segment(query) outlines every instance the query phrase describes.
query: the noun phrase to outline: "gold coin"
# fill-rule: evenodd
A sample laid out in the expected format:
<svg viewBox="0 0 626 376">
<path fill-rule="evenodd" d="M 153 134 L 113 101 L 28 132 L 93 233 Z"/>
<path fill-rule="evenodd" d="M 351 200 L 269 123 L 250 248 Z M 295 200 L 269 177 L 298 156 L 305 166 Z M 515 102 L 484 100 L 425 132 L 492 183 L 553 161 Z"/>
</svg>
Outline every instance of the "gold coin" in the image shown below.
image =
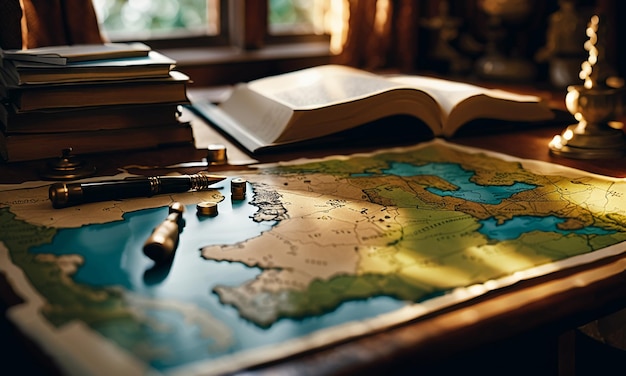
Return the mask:
<svg viewBox="0 0 626 376">
<path fill-rule="evenodd" d="M 227 163 L 226 146 L 219 144 L 212 144 L 208 145 L 207 152 L 207 160 L 210 164 L 217 165 L 222 165 Z"/>
<path fill-rule="evenodd" d="M 213 202 L 207 202 L 209 201 L 205 202 L 202 202 L 197 204 L 196 209 L 197 207 L 197 214 L 201 216 L 216 216 L 218 213 L 218 208 L 217 203 Z"/>
</svg>

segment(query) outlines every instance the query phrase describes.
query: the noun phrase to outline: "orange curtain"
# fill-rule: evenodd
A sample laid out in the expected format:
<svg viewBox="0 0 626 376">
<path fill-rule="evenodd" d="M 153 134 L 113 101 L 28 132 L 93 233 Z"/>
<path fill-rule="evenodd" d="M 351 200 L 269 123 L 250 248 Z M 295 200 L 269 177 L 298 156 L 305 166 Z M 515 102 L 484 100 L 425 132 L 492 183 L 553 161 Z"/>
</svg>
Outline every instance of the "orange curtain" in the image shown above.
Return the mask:
<svg viewBox="0 0 626 376">
<path fill-rule="evenodd" d="M 417 46 L 419 11 L 418 0 L 347 0 L 348 15 L 345 27 L 347 31 L 341 53 L 334 58 L 337 63 L 355 66 L 366 69 L 374 69 L 395 68 L 407 71 L 415 69 L 417 56 Z"/>
<path fill-rule="evenodd" d="M 0 48 L 30 48 L 54 45 L 61 45 L 91 43 L 102 43 L 103 39 L 100 33 L 95 11 L 91 0 L 2 0 L 0 7 Z"/>
</svg>

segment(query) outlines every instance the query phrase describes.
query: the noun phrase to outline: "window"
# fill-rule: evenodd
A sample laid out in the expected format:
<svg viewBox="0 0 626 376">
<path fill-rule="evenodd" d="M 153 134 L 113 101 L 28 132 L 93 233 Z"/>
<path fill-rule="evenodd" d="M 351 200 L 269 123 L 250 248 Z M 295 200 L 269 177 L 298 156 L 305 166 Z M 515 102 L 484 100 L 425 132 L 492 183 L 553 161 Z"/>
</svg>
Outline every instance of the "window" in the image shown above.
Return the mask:
<svg viewBox="0 0 626 376">
<path fill-rule="evenodd" d="M 203 35 L 215 36 L 219 34 L 219 2 L 215 0 L 92 0 L 103 32 L 111 40 L 141 39 L 145 40 L 171 38 L 180 38 Z"/>
<path fill-rule="evenodd" d="M 346 0 L 92 0 L 104 35 L 110 41 L 142 41 L 176 60 L 178 69 L 192 77 L 194 86 L 203 86 L 230 84 L 315 65 L 329 63 L 331 54 L 329 33 L 326 26 L 332 3 L 341 4 Z"/>
<path fill-rule="evenodd" d="M 326 14 L 330 8 L 330 0 L 282 0 L 254 1 L 184 0 L 92 0 L 101 25 L 101 29 L 107 38 L 114 41 L 136 39 L 146 40 L 181 39 L 203 36 L 218 36 L 235 32 L 233 26 L 243 21 L 235 18 L 239 15 L 250 18 L 244 22 L 247 29 L 254 28 L 257 35 L 259 31 L 266 36 L 299 36 L 322 35 L 326 33 L 325 23 L 327 19 Z M 254 12 L 241 12 L 242 7 L 254 9 Z M 257 29 L 259 24 L 264 25 L 263 30 Z M 265 14 L 268 20 L 260 20 Z M 267 11 L 258 11 L 267 7 Z M 229 20 L 232 24 L 228 29 Z"/>
<path fill-rule="evenodd" d="M 269 0 L 269 8 L 268 31 L 270 35 L 277 35 L 294 34 L 298 35 L 307 34 L 322 34 L 325 32 L 324 21 L 324 16 L 325 12 L 328 8 L 330 1 L 322 0 Z"/>
</svg>

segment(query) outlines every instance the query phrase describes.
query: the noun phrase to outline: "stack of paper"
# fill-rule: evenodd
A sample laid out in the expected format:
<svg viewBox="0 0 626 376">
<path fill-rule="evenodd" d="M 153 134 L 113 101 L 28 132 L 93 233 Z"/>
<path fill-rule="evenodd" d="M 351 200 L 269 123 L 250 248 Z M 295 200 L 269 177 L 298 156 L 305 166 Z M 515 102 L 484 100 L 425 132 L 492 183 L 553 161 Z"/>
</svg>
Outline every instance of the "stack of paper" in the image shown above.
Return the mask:
<svg viewBox="0 0 626 376">
<path fill-rule="evenodd" d="M 186 89 L 190 78 L 174 69 L 176 62 L 141 43 L 109 43 L 96 45 L 57 46 L 23 50 L 1 51 L 0 80 L 0 128 L 0 155 L 6 162 L 58 157 L 63 149 L 71 148 L 77 154 L 160 147 L 160 145 L 194 141 L 190 126 L 179 121 L 179 105 L 188 103 Z"/>
</svg>

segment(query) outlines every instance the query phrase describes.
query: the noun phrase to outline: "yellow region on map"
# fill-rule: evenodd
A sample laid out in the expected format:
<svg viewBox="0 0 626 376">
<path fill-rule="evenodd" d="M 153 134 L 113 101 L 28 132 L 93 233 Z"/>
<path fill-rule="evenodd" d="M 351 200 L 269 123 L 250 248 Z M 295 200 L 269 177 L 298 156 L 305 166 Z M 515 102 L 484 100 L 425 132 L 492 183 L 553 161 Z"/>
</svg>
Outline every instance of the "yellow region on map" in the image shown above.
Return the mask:
<svg viewBox="0 0 626 376">
<path fill-rule="evenodd" d="M 519 161 L 501 159 L 479 152 L 469 152 L 435 142 L 427 147 L 346 158 L 338 158 L 265 168 L 245 176 L 252 185 L 255 197 L 252 203 L 258 206 L 257 220 L 279 220 L 278 224 L 261 236 L 233 245 L 206 246 L 201 252 L 204 258 L 239 262 L 263 269 L 259 277 L 240 286 L 219 286 L 215 289 L 223 303 L 234 305 L 244 317 L 262 326 L 270 325 L 281 317 L 306 317 L 334 309 L 343 301 L 386 295 L 413 302 L 417 302 L 455 288 L 479 284 L 536 266 L 591 252 L 626 240 L 625 182 L 578 174 L 549 175 L 527 168 Z"/>
</svg>

